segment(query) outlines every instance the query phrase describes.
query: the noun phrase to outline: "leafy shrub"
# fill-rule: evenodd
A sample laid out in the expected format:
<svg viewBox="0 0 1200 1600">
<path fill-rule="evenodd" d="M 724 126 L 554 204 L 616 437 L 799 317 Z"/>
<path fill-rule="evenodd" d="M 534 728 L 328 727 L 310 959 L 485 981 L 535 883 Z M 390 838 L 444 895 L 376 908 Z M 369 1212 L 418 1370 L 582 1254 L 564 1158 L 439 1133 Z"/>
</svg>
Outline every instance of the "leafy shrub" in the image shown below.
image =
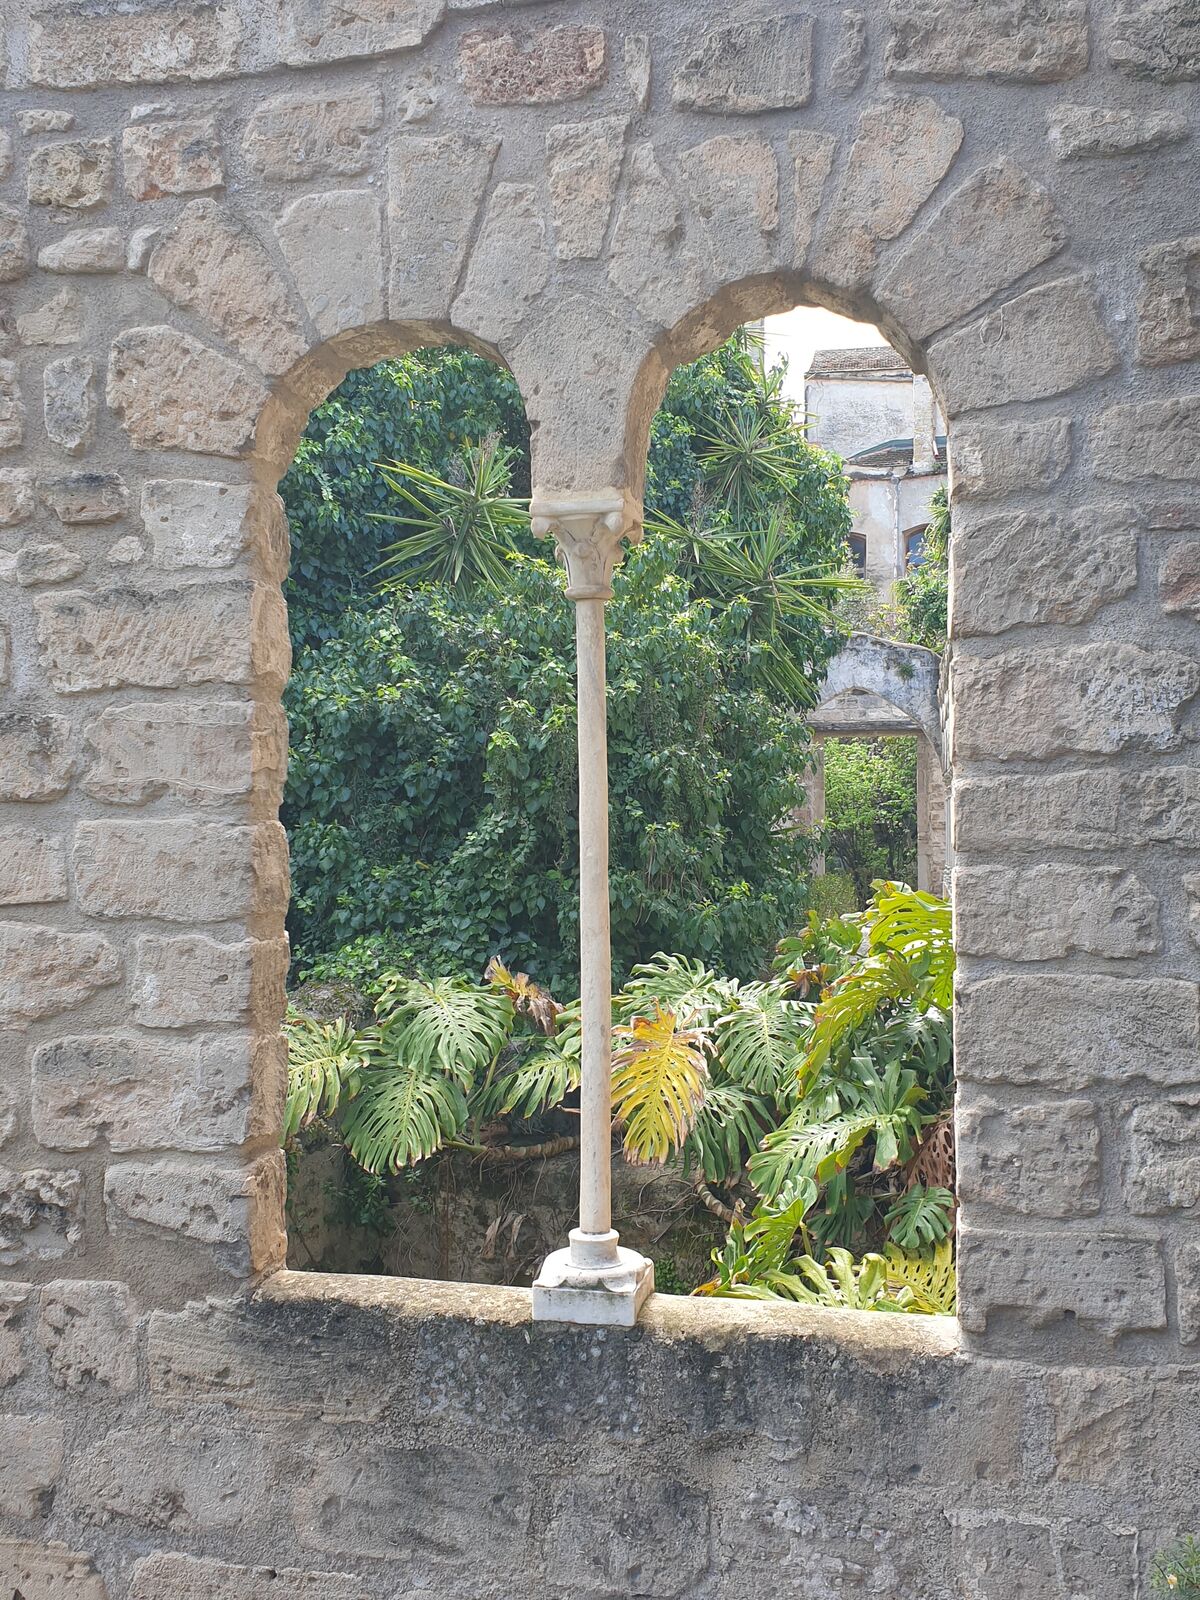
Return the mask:
<svg viewBox="0 0 1200 1600">
<path fill-rule="evenodd" d="M 877 879 L 911 882 L 916 878 L 917 846 L 917 744 L 915 738 L 886 738 L 875 740 L 828 739 L 823 746 L 826 814 L 824 844 L 829 864 L 849 875 L 859 908 L 867 906 L 871 883 Z"/>
<path fill-rule="evenodd" d="M 1151 1574 L 1151 1592 L 1157 1595 L 1172 1596 L 1177 1600 L 1200 1600 L 1200 1540 L 1194 1534 L 1182 1537 L 1156 1555 Z"/>
<path fill-rule="evenodd" d="M 950 513 L 947 488 L 941 487 L 931 501 L 931 518 L 924 537 L 923 558 L 920 565 L 901 578 L 895 586 L 894 603 L 901 617 L 900 637 L 940 653 L 945 649 L 948 627 L 948 562 L 950 531 Z"/>
</svg>

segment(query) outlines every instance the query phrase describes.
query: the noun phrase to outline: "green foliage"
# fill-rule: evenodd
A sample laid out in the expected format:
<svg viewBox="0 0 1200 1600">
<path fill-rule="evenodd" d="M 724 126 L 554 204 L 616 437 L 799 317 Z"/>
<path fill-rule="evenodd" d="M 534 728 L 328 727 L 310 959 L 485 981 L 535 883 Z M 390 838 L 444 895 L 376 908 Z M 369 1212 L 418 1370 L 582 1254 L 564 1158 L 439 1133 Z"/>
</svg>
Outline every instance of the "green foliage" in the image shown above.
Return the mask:
<svg viewBox="0 0 1200 1600">
<path fill-rule="evenodd" d="M 1156 1555 L 1151 1572 L 1151 1592 L 1156 1595 L 1173 1596 L 1177 1600 L 1200 1600 L 1200 1538 L 1194 1535 L 1187 1535 L 1180 1538 Z"/>
<path fill-rule="evenodd" d="M 916 876 L 917 840 L 917 744 L 914 738 L 887 738 L 875 740 L 828 739 L 824 746 L 825 801 L 826 806 L 825 849 L 831 864 L 850 875 L 859 908 L 868 904 L 871 882 L 879 878 L 911 882 Z"/>
<path fill-rule="evenodd" d="M 905 1252 L 890 1244 L 882 1255 L 871 1251 L 858 1260 L 844 1248 L 832 1246 L 821 1261 L 809 1254 L 781 1260 L 778 1233 L 767 1241 L 749 1225 L 734 1230 L 724 1250 L 713 1254 L 718 1276 L 696 1292 L 717 1297 L 789 1302 L 837 1309 L 925 1314 L 953 1315 L 956 1309 L 955 1278 L 952 1247 L 947 1239 L 928 1255 Z"/>
<path fill-rule="evenodd" d="M 940 653 L 945 649 L 948 626 L 948 565 L 950 530 L 950 513 L 947 488 L 943 487 L 933 496 L 930 521 L 924 539 L 922 563 L 898 581 L 895 587 L 895 603 L 901 622 L 900 637 Z"/>
<path fill-rule="evenodd" d="M 919 1250 L 938 1243 L 949 1236 L 953 1229 L 954 1196 L 947 1190 L 915 1184 L 897 1199 L 887 1212 L 884 1220 L 890 1239 L 903 1249 Z"/>
</svg>

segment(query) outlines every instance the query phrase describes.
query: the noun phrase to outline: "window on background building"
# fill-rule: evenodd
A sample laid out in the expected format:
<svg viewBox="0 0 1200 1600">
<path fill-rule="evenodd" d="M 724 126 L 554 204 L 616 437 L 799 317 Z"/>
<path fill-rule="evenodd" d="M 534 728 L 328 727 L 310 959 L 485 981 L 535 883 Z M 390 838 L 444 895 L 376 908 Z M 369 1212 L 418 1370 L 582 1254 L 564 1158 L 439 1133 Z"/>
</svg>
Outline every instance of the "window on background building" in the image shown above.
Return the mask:
<svg viewBox="0 0 1200 1600">
<path fill-rule="evenodd" d="M 851 534 L 848 540 L 852 569 L 858 577 L 865 577 L 867 561 L 867 543 L 864 536 Z"/>
<path fill-rule="evenodd" d="M 904 563 L 905 571 L 910 571 L 920 566 L 924 560 L 926 527 L 922 527 L 908 531 L 904 536 Z"/>
</svg>

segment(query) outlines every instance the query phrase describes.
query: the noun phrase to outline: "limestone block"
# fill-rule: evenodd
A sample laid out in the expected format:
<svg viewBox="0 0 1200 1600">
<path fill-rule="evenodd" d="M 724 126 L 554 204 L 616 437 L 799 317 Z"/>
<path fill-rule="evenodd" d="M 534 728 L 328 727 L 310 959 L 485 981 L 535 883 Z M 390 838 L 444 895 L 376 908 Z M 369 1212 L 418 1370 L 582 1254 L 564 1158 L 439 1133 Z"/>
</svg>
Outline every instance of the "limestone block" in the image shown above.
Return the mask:
<svg viewBox="0 0 1200 1600">
<path fill-rule="evenodd" d="M 281 682 L 286 673 L 286 644 L 271 640 L 254 649 L 256 586 L 248 581 L 192 586 L 151 595 L 134 589 L 112 589 L 104 592 L 56 591 L 35 599 L 43 664 L 54 687 L 61 693 L 79 693 L 100 688 L 133 687 L 162 688 L 205 683 L 249 683 L 259 676 Z"/>
<path fill-rule="evenodd" d="M 1178 1313 L 1181 1342 L 1186 1345 L 1200 1342 L 1200 1243 L 1185 1243 L 1179 1247 L 1176 1256 L 1176 1277 L 1178 1288 Z"/>
<path fill-rule="evenodd" d="M 836 149 L 836 141 L 833 136 L 807 131 L 793 131 L 788 134 L 788 147 L 793 166 L 794 236 L 794 263 L 798 269 L 807 258 L 815 225 Z"/>
<path fill-rule="evenodd" d="M 9 450 L 19 448 L 24 440 L 25 409 L 19 386 L 19 371 L 16 363 L 0 359 L 0 450 Z"/>
<path fill-rule="evenodd" d="M 610 283 L 633 302 L 650 323 L 670 328 L 704 298 L 704 280 L 694 252 L 689 248 L 679 203 L 657 160 L 652 144 L 637 145 L 630 158 L 627 191 L 618 213 L 610 245 L 608 275 Z"/>
<path fill-rule="evenodd" d="M 109 941 L 93 933 L 68 932 L 31 923 L 0 922 L 0 1024 L 23 1027 L 30 1021 L 56 1015 L 82 1004 L 96 992 L 117 982 L 123 973 L 120 957 Z"/>
<path fill-rule="evenodd" d="M 234 7 L 198 4 L 169 4 L 135 11 L 85 8 L 44 8 L 33 14 L 29 38 L 29 78 L 34 85 L 64 89 L 97 87 L 102 85 L 204 81 L 228 75 L 235 65 L 242 27 Z"/>
<path fill-rule="evenodd" d="M 31 311 L 16 318 L 17 336 L 25 345 L 68 345 L 76 342 L 82 337 L 84 321 L 83 305 L 77 292 L 71 286 L 64 286 L 45 303 Z"/>
<path fill-rule="evenodd" d="M 1127 1085 L 1139 1079 L 1161 1087 L 1193 1083 L 1195 1054 L 1200 1043 L 1200 1010 L 1197 985 L 1173 979 L 1133 979 L 1096 975 L 1058 974 L 1023 974 L 992 978 L 963 986 L 955 1009 L 960 1041 L 959 1069 L 966 1079 L 991 1083 L 1040 1086 L 1055 1092 L 1074 1092 L 1098 1084 Z"/>
<path fill-rule="evenodd" d="M 56 799 L 67 792 L 74 767 L 70 723 L 63 717 L 19 712 L 0 713 L 0 801 L 39 801 Z"/>
<path fill-rule="evenodd" d="M 69 131 L 74 125 L 74 114 L 64 109 L 36 108 L 17 113 L 17 122 L 23 133 L 30 135 Z"/>
<path fill-rule="evenodd" d="M 1047 191 L 1010 161 L 1000 160 L 976 174 L 947 200 L 927 226 L 889 263 L 876 289 L 881 304 L 893 312 L 911 338 L 923 339 L 971 311 L 1063 248 L 1067 232 Z"/>
<path fill-rule="evenodd" d="M 1095 475 L 1105 480 L 1127 483 L 1141 479 L 1188 480 L 1200 477 L 1200 393 L 1159 401 L 1114 406 L 1102 412 L 1090 432 Z"/>
<path fill-rule="evenodd" d="M 0 469 L 0 527 L 11 527 L 27 520 L 34 510 L 33 482 L 30 473 L 23 468 Z"/>
<path fill-rule="evenodd" d="M 58 1419 L 46 1415 L 32 1416 L 0 1414 L 0 1510 L 10 1516 L 32 1518 L 44 1515 L 49 1508 L 49 1497 L 61 1474 L 64 1452 L 63 1425 Z"/>
<path fill-rule="evenodd" d="M 955 637 L 998 634 L 1018 625 L 1036 623 L 1079 623 L 1089 620 L 1106 605 L 1130 593 L 1137 584 L 1137 537 L 1130 525 L 1131 512 L 1120 504 L 1101 504 L 1062 512 L 1001 512 L 992 516 L 962 515 L 955 526 L 954 568 L 956 576 L 952 626 Z M 1019 584 L 1013 583 L 1014 572 L 1023 575 Z"/>
<path fill-rule="evenodd" d="M 135 1020 L 143 1027 L 160 1029 L 252 1021 L 256 1018 L 278 1022 L 281 1015 L 289 955 L 287 940 L 245 940 L 229 945 L 196 933 L 173 938 L 142 936 L 136 942 L 129 996 Z"/>
<path fill-rule="evenodd" d="M 600 255 L 616 193 L 622 164 L 629 118 L 617 116 L 559 125 L 546 134 L 546 170 L 557 257 L 562 260 L 593 259 Z"/>
<path fill-rule="evenodd" d="M 83 787 L 91 795 L 110 804 L 141 804 L 169 793 L 192 805 L 218 804 L 252 793 L 257 773 L 271 780 L 281 779 L 286 743 L 279 719 L 258 721 L 252 702 L 184 702 L 164 701 L 108 707 L 85 728 L 91 761 L 84 774 Z"/>
<path fill-rule="evenodd" d="M 1078 1522 L 1054 1525 L 1040 1515 L 1026 1522 L 1003 1512 L 956 1511 L 951 1516 L 954 1535 L 954 1561 L 960 1582 L 956 1592 L 968 1600 L 1039 1600 L 1050 1596 L 1085 1600 L 1124 1600 L 1140 1588 L 1137 1533 L 1132 1529 L 1114 1528 L 1108 1520 L 1099 1526 Z"/>
<path fill-rule="evenodd" d="M 73 1254 L 83 1234 L 83 1175 L 78 1171 L 38 1168 L 22 1171 L 0 1168 L 0 1266 L 11 1266 L 22 1262 L 54 1260 Z"/>
<path fill-rule="evenodd" d="M 1114 1339 L 1125 1333 L 1163 1329 L 1167 1326 L 1165 1272 L 1159 1241 L 1101 1232 L 1090 1226 L 1085 1233 L 1059 1229 L 1053 1232 L 1005 1231 L 959 1225 L 959 1279 L 971 1288 L 968 1300 L 960 1300 L 959 1319 L 969 1332 L 985 1332 L 990 1315 L 1017 1312 L 1034 1327 L 1045 1327 L 1069 1317 Z"/>
<path fill-rule="evenodd" d="M 126 191 L 136 200 L 147 200 L 202 193 L 224 185 L 222 147 L 215 117 L 205 116 L 183 121 L 139 123 L 123 130 L 122 149 Z"/>
<path fill-rule="evenodd" d="M 37 264 L 42 270 L 57 273 L 101 274 L 119 272 L 125 267 L 125 254 L 121 235 L 118 229 L 110 227 L 74 230 L 42 248 L 38 253 Z"/>
<path fill-rule="evenodd" d="M 18 584 L 26 587 L 64 582 L 78 577 L 86 568 L 86 561 L 76 552 L 59 543 L 53 541 L 23 546 L 15 555 L 14 575 Z"/>
<path fill-rule="evenodd" d="M 1170 614 L 1181 614 L 1200 621 L 1200 541 L 1190 540 L 1171 546 L 1159 569 L 1159 592 L 1164 611 Z"/>
<path fill-rule="evenodd" d="M 1061 82 L 1076 77 L 1086 69 L 1089 57 L 1087 0 L 1049 0 L 1036 6 L 1021 3 L 982 7 L 973 0 L 887 0 L 891 31 L 885 59 L 885 72 L 892 77 L 941 81 L 980 78 L 1029 83 Z"/>
<path fill-rule="evenodd" d="M 213 199 L 199 199 L 187 205 L 174 225 L 156 239 L 147 267 L 148 278 L 173 303 L 200 316 L 240 352 L 271 376 L 282 373 L 304 353 L 305 338 L 287 286 L 282 282 L 263 246 L 240 219 Z"/>
<path fill-rule="evenodd" d="M 0 1388 L 8 1387 L 26 1372 L 25 1342 L 23 1326 L 30 1301 L 36 1291 L 33 1284 L 8 1280 L 0 1284 Z M 3 1559 L 4 1551 L 0 1543 L 0 1579 L 4 1573 Z"/>
<path fill-rule="evenodd" d="M 641 111 L 649 107 L 653 65 L 649 36 L 645 34 L 626 35 L 624 43 L 624 64 L 626 81 L 630 89 L 635 107 Z"/>
<path fill-rule="evenodd" d="M 281 30 L 283 59 L 292 67 L 368 57 L 418 47 L 442 20 L 446 0 L 361 0 L 349 7 L 336 0 L 308 0 L 300 7 L 291 0 L 276 0 Z"/>
<path fill-rule="evenodd" d="M 151 479 L 143 484 L 140 509 L 143 524 L 151 540 L 154 566 L 169 570 L 203 569 L 227 567 L 247 552 L 252 538 L 261 495 L 253 485 L 203 481 Z"/>
<path fill-rule="evenodd" d="M 1083 275 L 1033 287 L 982 318 L 935 340 L 930 351 L 931 368 L 950 414 L 1063 393 L 1115 369 L 1120 355 L 1107 331 L 1093 287 Z"/>
<path fill-rule="evenodd" d="M 835 94 L 844 96 L 852 93 L 860 84 L 866 72 L 868 44 L 867 16 L 863 10 L 851 9 L 842 12 L 836 50 L 829 71 L 829 86 Z"/>
<path fill-rule="evenodd" d="M 1182 1210 L 1200 1213 L 1200 1109 L 1193 1105 L 1158 1102 L 1135 1105 L 1129 1121 L 1129 1146 L 1124 1178 L 1125 1201 L 1132 1213 L 1144 1216 Z"/>
<path fill-rule="evenodd" d="M 137 1381 L 136 1309 L 129 1289 L 123 1283 L 80 1280 L 61 1280 L 47 1284 L 40 1294 L 38 1339 L 47 1353 L 51 1378 L 56 1386 L 73 1392 L 100 1388 L 119 1395 L 133 1392 Z"/>
<path fill-rule="evenodd" d="M 1164 751 L 1180 747 L 1179 715 L 1200 689 L 1200 665 L 1183 653 L 1124 644 L 1094 644 L 1069 647 L 1013 648 L 996 657 L 957 659 L 952 675 L 956 708 L 955 747 L 959 759 L 1038 760 L 1070 753 L 1111 754 L 1121 750 Z"/>
<path fill-rule="evenodd" d="M 1156 952 L 1162 945 L 1157 900 L 1136 875 L 1119 869 L 1040 864 L 1028 868 L 972 867 L 956 872 L 956 946 L 962 953 L 994 956 L 1017 961 L 1041 961 L 1076 953 L 1123 959 Z"/>
<path fill-rule="evenodd" d="M 452 316 L 457 326 L 496 343 L 504 342 L 519 328 L 544 289 L 550 274 L 545 225 L 540 209 L 537 190 L 533 185 L 498 183 L 495 188 L 472 252 L 462 292 L 453 303 Z"/>
<path fill-rule="evenodd" d="M 337 1572 L 315 1572 L 286 1568 L 254 1568 L 227 1564 L 176 1553 L 161 1553 L 141 1559 L 134 1569 L 127 1600 L 201 1600 L 374 1600 L 373 1593 L 366 1581 Z"/>
<path fill-rule="evenodd" d="M 952 500 L 1000 498 L 1019 489 L 1047 489 L 1059 480 L 1072 462 L 1072 421 L 1068 416 L 1004 424 L 988 419 L 970 419 L 956 424 L 950 447 Z"/>
<path fill-rule="evenodd" d="M 112 196 L 115 162 L 113 140 L 106 138 L 70 141 L 37 147 L 30 155 L 27 170 L 27 193 L 30 204 L 59 207 L 77 210 L 92 210 L 106 205 Z"/>
<path fill-rule="evenodd" d="M 0 1543 L 0 1592 L 11 1590 L 30 1600 L 108 1600 L 108 1592 L 91 1556 L 75 1554 L 62 1545 L 42 1539 L 27 1541 L 2 1539 Z"/>
<path fill-rule="evenodd" d="M 581 98 L 604 83 L 608 68 L 605 34 L 595 26 L 548 26 L 535 32 L 524 47 L 510 31 L 478 30 L 464 34 L 459 45 L 459 78 L 469 99 L 477 105 L 523 105 L 553 103 Z"/>
<path fill-rule="evenodd" d="M 695 209 L 707 232 L 715 269 L 721 278 L 740 276 L 768 264 L 771 254 L 765 238 L 777 229 L 779 218 L 779 176 L 775 154 L 767 141 L 756 136 L 734 136 L 722 135 L 680 152 L 679 161 Z"/>
<path fill-rule="evenodd" d="M 65 901 L 68 896 L 65 850 L 61 836 L 48 834 L 37 828 L 22 824 L 2 824 L 0 828 L 0 905 L 43 904 Z"/>
<path fill-rule="evenodd" d="M 142 272 L 146 270 L 152 250 L 161 232 L 161 228 L 146 226 L 135 229 L 130 236 L 126 257 L 126 264 L 130 271 Z"/>
<path fill-rule="evenodd" d="M 1097 156 L 1117 156 L 1149 151 L 1180 142 L 1190 137 L 1190 125 L 1186 117 L 1173 111 L 1133 111 L 1098 105 L 1079 104 L 1056 107 L 1049 115 L 1048 138 L 1051 149 L 1061 161 Z"/>
<path fill-rule="evenodd" d="M 136 821 L 81 822 L 77 825 L 74 852 L 74 874 L 79 906 L 88 915 L 113 918 L 147 917 L 176 922 L 222 921 L 284 912 L 288 889 L 286 837 L 278 823 L 251 825 L 140 819 Z"/>
<path fill-rule="evenodd" d="M 249 443 L 268 393 L 261 380 L 247 369 L 181 331 L 161 326 L 129 329 L 114 339 L 108 371 L 107 402 L 122 422 L 136 448 L 184 450 L 237 457 Z"/>
<path fill-rule="evenodd" d="M 0 282 L 12 282 L 22 277 L 27 273 L 30 263 L 29 239 L 24 217 L 16 208 L 0 203 Z"/>
<path fill-rule="evenodd" d="M 150 1228 L 208 1247 L 217 1268 L 237 1278 L 283 1266 L 287 1244 L 282 1225 L 286 1179 L 282 1150 L 276 1150 L 247 1165 L 199 1165 L 167 1160 L 110 1164 L 105 1172 L 104 1199 L 109 1232 Z"/>
<path fill-rule="evenodd" d="M 879 243 L 900 236 L 949 169 L 963 139 L 962 122 L 944 112 L 931 98 L 903 96 L 872 105 L 862 114 L 842 182 L 826 222 L 814 267 L 821 275 L 854 286 L 865 282 L 872 272 Z"/>
<path fill-rule="evenodd" d="M 1114 0 L 1106 10 L 1106 44 L 1108 61 L 1132 77 L 1168 83 L 1200 80 L 1200 46 L 1194 9 L 1189 0 Z"/>
<path fill-rule="evenodd" d="M 980 1202 L 1025 1215 L 1058 1218 L 1095 1215 L 1100 1211 L 1101 1137 L 1094 1106 L 1089 1101 L 1064 1099 L 1006 1106 L 970 1097 L 957 1113 L 958 1159 L 958 1193 L 960 1200 Z"/>
<path fill-rule="evenodd" d="M 1132 1453 L 1144 1459 L 1150 1447 L 1146 1424 L 1156 1413 L 1153 1373 L 1104 1367 L 1061 1370 L 1049 1375 L 1048 1388 L 1054 1419 L 1055 1476 L 1069 1482 L 1104 1483 L 1120 1472 L 1124 1460 Z"/>
<path fill-rule="evenodd" d="M 0 181 L 6 180 L 11 174 L 13 169 L 13 143 L 12 136 L 7 129 L 0 129 Z"/>
<path fill-rule="evenodd" d="M 7 685 L 10 679 L 11 657 L 11 644 L 8 629 L 0 624 L 0 685 Z"/>
<path fill-rule="evenodd" d="M 39 480 L 38 487 L 40 497 L 64 525 L 107 523 L 121 518 L 128 508 L 128 497 L 124 481 L 115 474 L 88 472 L 73 472 L 57 478 Z"/>
<path fill-rule="evenodd" d="M 242 147 L 249 166 L 271 181 L 314 181 L 322 178 L 356 176 L 370 171 L 374 160 L 373 135 L 383 125 L 383 100 L 379 88 L 367 88 L 341 93 L 279 95 L 256 107 L 246 126 Z"/>
<path fill-rule="evenodd" d="M 167 1432 L 136 1428 L 113 1430 L 74 1460 L 67 1490 L 86 1522 L 123 1524 L 128 1535 L 129 1525 L 192 1536 L 207 1530 L 252 1525 L 261 1511 L 267 1473 L 260 1443 L 246 1437 L 181 1426 Z"/>
<path fill-rule="evenodd" d="M 677 106 L 720 114 L 751 114 L 806 106 L 812 94 L 812 16 L 795 12 L 712 29 L 704 33 L 684 56 L 672 83 L 672 99 Z"/>
<path fill-rule="evenodd" d="M 1087 850 L 1114 849 L 1125 844 L 1131 834 L 1144 842 L 1200 847 L 1200 770 L 1187 767 L 1165 767 L 1124 774 L 1094 770 L 1035 778 L 970 779 L 955 786 L 955 830 L 958 849 L 988 852 L 998 847 L 1039 852 L 1048 846 Z"/>
<path fill-rule="evenodd" d="M 90 358 L 74 356 L 48 363 L 44 373 L 44 421 L 47 437 L 70 455 L 80 455 L 86 450 L 93 437 L 95 426 L 96 396 L 93 388 L 94 364 Z"/>
<path fill-rule="evenodd" d="M 394 319 L 439 318 L 446 317 L 500 141 L 451 134 L 435 138 L 400 136 L 390 145 L 388 216 L 391 242 L 390 313 Z"/>
<path fill-rule="evenodd" d="M 291 203 L 277 222 L 276 231 L 283 255 L 314 327 L 324 337 L 376 323 L 386 317 L 382 204 L 373 193 L 363 190 L 308 195 Z"/>
<path fill-rule="evenodd" d="M 140 541 L 131 535 L 120 538 L 108 551 L 106 559 L 109 564 L 120 567 L 140 564 L 145 554 L 144 548 Z"/>
<path fill-rule="evenodd" d="M 1200 235 L 1156 244 L 1138 257 L 1143 281 L 1138 303 L 1138 359 L 1144 365 L 1155 366 L 1200 357 Z"/>
</svg>

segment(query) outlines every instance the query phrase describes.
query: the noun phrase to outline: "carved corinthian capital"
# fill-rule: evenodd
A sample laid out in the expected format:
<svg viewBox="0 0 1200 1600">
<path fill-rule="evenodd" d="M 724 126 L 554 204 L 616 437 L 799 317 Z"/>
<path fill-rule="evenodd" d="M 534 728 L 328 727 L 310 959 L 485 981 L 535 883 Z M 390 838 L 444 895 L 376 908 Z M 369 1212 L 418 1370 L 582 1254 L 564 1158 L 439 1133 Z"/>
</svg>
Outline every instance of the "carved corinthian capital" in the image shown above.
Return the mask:
<svg viewBox="0 0 1200 1600">
<path fill-rule="evenodd" d="M 612 488 L 573 493 L 534 489 L 530 509 L 534 535 L 554 538 L 568 575 L 567 596 L 574 600 L 611 598 L 613 570 L 623 555 L 622 541 L 641 542 L 642 532 L 640 507 L 626 491 Z"/>
</svg>

